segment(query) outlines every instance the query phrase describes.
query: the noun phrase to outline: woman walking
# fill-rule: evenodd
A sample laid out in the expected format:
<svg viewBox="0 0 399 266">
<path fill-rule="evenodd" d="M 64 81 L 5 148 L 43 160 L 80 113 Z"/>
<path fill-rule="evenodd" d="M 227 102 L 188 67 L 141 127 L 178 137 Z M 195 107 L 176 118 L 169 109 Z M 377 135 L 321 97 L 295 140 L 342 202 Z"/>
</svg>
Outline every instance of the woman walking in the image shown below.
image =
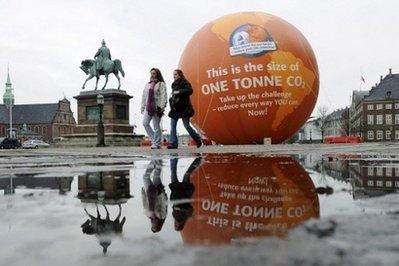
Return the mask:
<svg viewBox="0 0 399 266">
<path fill-rule="evenodd" d="M 142 96 L 141 109 L 141 113 L 144 115 L 143 120 L 143 125 L 146 131 L 152 142 L 151 149 L 161 149 L 162 138 L 163 140 L 160 124 L 167 103 L 167 99 L 166 86 L 162 75 L 159 69 L 153 67 L 150 72 L 151 73 L 150 82 L 147 83 L 144 89 Z M 151 120 L 153 124 L 153 129 L 150 124 Z"/>
<path fill-rule="evenodd" d="M 169 116 L 171 119 L 170 144 L 167 148 L 170 149 L 178 149 L 178 141 L 176 131 L 177 121 L 181 118 L 184 126 L 187 131 L 191 137 L 196 143 L 198 148 L 202 147 L 203 143 L 201 138 L 199 134 L 191 127 L 190 123 L 190 119 L 194 114 L 194 110 L 190 100 L 190 96 L 193 92 L 191 85 L 187 79 L 185 78 L 183 72 L 178 69 L 174 71 L 174 81 L 172 85 L 172 95 L 170 99 L 170 109 Z"/>
</svg>

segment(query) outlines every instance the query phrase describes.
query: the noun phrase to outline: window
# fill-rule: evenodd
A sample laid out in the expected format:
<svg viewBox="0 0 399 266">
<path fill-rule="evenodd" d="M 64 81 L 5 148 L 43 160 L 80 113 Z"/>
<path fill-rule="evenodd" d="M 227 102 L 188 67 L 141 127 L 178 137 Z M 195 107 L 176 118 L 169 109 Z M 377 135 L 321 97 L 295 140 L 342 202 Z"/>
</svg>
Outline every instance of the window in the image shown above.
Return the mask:
<svg viewBox="0 0 399 266">
<path fill-rule="evenodd" d="M 372 167 L 368 167 L 368 176 L 374 176 L 374 168 Z"/>
<path fill-rule="evenodd" d="M 390 130 L 386 130 L 386 140 L 391 140 L 391 131 Z"/>
<path fill-rule="evenodd" d="M 374 140 L 374 131 L 368 131 L 368 135 L 367 135 L 369 140 Z"/>
<path fill-rule="evenodd" d="M 374 123 L 374 115 L 367 115 L 367 121 L 368 125 L 373 125 Z"/>
<path fill-rule="evenodd" d="M 395 187 L 399 187 L 399 181 L 395 181 Z"/>
<path fill-rule="evenodd" d="M 368 104 L 367 107 L 368 110 L 374 110 L 374 105 L 372 104 Z M 399 106 L 399 103 L 398 104 Z M 398 106 L 398 108 L 399 108 L 399 107 Z"/>
<path fill-rule="evenodd" d="M 376 110 L 382 110 L 383 108 L 383 104 L 377 104 L 376 106 Z"/>
<path fill-rule="evenodd" d="M 399 124 L 399 114 L 395 114 L 395 124 Z"/>
<path fill-rule="evenodd" d="M 392 168 L 385 168 L 385 172 L 386 176 L 390 176 L 388 177 L 392 176 Z"/>
<path fill-rule="evenodd" d="M 383 131 L 382 130 L 378 130 L 377 133 L 377 140 L 382 140 L 383 138 Z"/>
<path fill-rule="evenodd" d="M 377 167 L 376 170 L 376 175 L 379 176 L 383 176 L 383 168 L 381 167 Z"/>
<path fill-rule="evenodd" d="M 385 109 L 392 109 L 392 104 L 385 104 Z"/>
<path fill-rule="evenodd" d="M 379 187 L 383 187 L 383 181 L 379 180 L 380 181 L 376 181 L 376 186 Z"/>
<path fill-rule="evenodd" d="M 383 115 L 377 115 L 376 118 L 377 121 L 376 122 L 377 125 L 379 125 L 383 124 Z"/>
<path fill-rule="evenodd" d="M 385 183 L 386 187 L 392 187 L 392 181 L 386 181 L 386 185 Z"/>
<path fill-rule="evenodd" d="M 121 119 L 123 120 L 127 119 L 127 114 L 126 116 L 127 111 L 125 110 L 127 110 L 126 106 L 122 105 L 117 105 L 116 108 L 116 117 L 117 119 Z"/>
<path fill-rule="evenodd" d="M 395 103 L 395 109 L 399 109 L 399 103 Z"/>
<path fill-rule="evenodd" d="M 386 114 L 385 117 L 386 123 L 387 125 L 391 125 L 392 123 L 392 114 Z"/>
<path fill-rule="evenodd" d="M 368 180 L 367 183 L 368 186 L 373 186 L 374 184 L 373 180 Z"/>
<path fill-rule="evenodd" d="M 398 140 L 399 140 L 399 130 L 395 130 L 395 139 Z"/>
</svg>

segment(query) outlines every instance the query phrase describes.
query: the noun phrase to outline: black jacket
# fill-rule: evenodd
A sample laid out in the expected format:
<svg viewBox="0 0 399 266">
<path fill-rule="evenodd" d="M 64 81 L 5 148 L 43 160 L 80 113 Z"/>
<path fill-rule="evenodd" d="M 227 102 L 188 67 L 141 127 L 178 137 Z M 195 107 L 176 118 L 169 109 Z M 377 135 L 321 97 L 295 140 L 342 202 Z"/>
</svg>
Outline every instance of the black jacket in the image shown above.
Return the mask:
<svg viewBox="0 0 399 266">
<path fill-rule="evenodd" d="M 194 114 L 194 110 L 190 100 L 190 96 L 193 92 L 191 85 L 186 79 L 180 79 L 172 83 L 172 96 L 169 100 L 170 107 L 171 109 L 169 113 L 169 117 L 174 118 L 174 119 L 192 117 Z M 178 94 L 174 94 L 175 91 Z"/>
</svg>

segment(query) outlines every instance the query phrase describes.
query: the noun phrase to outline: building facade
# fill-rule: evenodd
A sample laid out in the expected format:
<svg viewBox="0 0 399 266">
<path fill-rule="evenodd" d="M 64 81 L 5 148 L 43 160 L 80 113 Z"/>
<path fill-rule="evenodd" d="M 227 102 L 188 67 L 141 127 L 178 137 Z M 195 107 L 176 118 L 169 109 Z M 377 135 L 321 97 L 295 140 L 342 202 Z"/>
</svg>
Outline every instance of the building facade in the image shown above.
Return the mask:
<svg viewBox="0 0 399 266">
<path fill-rule="evenodd" d="M 368 95 L 356 106 L 354 115 L 351 120 L 354 126 L 354 132 L 360 133 L 364 141 L 371 142 L 394 141 L 399 141 L 399 74 L 392 74 L 391 68 L 388 75 L 383 78 L 381 75 L 380 83 L 373 86 Z"/>
<path fill-rule="evenodd" d="M 361 136 L 361 119 L 358 118 L 362 115 L 363 109 L 363 108 L 361 104 L 364 98 L 368 96 L 369 95 L 369 91 L 363 91 L 357 90 L 359 91 L 353 91 L 351 99 L 351 104 L 349 108 L 349 135 L 352 135 Z"/>
<path fill-rule="evenodd" d="M 16 137 L 25 140 L 26 132 L 30 136 L 34 135 L 38 138 L 47 141 L 51 141 L 58 137 L 60 137 L 64 134 L 72 134 L 76 123 L 70 107 L 70 102 L 65 97 L 56 103 L 36 104 L 14 104 L 14 97 L 12 93 L 12 86 L 10 77 L 8 72 L 6 86 L 6 91 L 3 96 L 3 104 L 0 104 L 0 137 L 6 137 L 10 136 L 10 98 L 13 102 L 12 113 L 12 137 Z"/>
<path fill-rule="evenodd" d="M 338 109 L 334 111 L 326 117 L 324 125 L 324 137 L 335 136 L 347 136 L 349 133 L 349 108 L 348 107 L 344 108 Z"/>
<path fill-rule="evenodd" d="M 322 138 L 321 129 L 319 124 L 321 119 L 317 118 L 311 117 L 299 131 L 298 134 L 298 142 L 306 143 L 307 142 L 321 142 Z"/>
</svg>

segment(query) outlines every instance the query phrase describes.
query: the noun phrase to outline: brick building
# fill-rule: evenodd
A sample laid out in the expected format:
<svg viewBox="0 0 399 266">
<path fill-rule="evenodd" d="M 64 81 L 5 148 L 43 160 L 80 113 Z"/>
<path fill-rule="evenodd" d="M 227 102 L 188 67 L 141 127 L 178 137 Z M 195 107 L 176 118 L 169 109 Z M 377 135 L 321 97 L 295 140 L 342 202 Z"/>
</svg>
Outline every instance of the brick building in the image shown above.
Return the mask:
<svg viewBox="0 0 399 266">
<path fill-rule="evenodd" d="M 54 138 L 62 136 L 64 134 L 72 134 L 76 123 L 70 107 L 70 102 L 65 98 L 56 103 L 36 104 L 21 104 L 12 106 L 12 115 L 13 135 L 22 139 L 22 133 L 31 132 L 31 136 L 36 134 L 37 137 L 46 141 L 52 141 Z M 9 136 L 9 126 L 10 122 L 9 111 L 9 102 L 11 98 L 14 105 L 14 98 L 12 91 L 12 86 L 9 74 L 8 73 L 5 92 L 3 96 L 3 104 L 0 104 L 0 137 L 5 137 Z"/>
<path fill-rule="evenodd" d="M 391 158 L 387 158 L 386 160 L 380 160 L 376 161 L 370 160 L 364 160 L 350 163 L 349 166 L 350 179 L 353 187 L 353 194 L 355 199 L 358 198 L 378 196 L 384 195 L 390 193 L 397 192 L 399 189 L 399 167 L 397 167 L 397 164 L 393 163 Z"/>
<path fill-rule="evenodd" d="M 391 68 L 385 77 L 380 76 L 380 83 L 373 86 L 368 95 L 356 104 L 354 113 L 352 111 L 351 124 L 352 132 L 363 137 L 364 141 L 370 142 L 374 142 L 399 140 L 399 74 L 392 74 Z"/>
</svg>

